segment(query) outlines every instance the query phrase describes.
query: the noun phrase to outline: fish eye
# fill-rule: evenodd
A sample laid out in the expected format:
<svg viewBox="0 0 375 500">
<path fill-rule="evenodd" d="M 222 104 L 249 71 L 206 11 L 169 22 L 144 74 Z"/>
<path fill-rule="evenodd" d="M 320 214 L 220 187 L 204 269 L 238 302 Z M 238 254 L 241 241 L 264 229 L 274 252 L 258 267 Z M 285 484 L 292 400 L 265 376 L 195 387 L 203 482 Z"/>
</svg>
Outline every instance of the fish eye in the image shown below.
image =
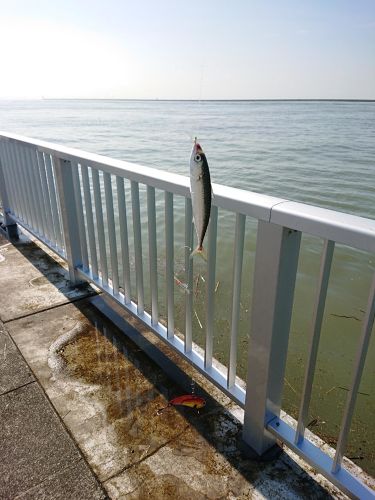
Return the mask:
<svg viewBox="0 0 375 500">
<path fill-rule="evenodd" d="M 196 163 L 197 162 L 200 162 L 201 160 L 201 156 L 198 154 L 197 154 L 194 159 Z"/>
</svg>

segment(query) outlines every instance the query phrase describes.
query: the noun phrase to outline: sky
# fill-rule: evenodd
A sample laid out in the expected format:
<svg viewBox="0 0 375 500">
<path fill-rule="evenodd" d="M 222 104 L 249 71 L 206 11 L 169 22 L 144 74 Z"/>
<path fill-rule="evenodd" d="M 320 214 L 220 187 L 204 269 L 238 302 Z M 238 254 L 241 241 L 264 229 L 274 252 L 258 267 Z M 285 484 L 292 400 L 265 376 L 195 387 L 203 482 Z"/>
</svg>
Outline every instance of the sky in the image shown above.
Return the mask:
<svg viewBox="0 0 375 500">
<path fill-rule="evenodd" d="M 103 98 L 148 99 L 375 99 L 375 0 L 189 0 L 0 0 L 0 98 Z"/>
</svg>

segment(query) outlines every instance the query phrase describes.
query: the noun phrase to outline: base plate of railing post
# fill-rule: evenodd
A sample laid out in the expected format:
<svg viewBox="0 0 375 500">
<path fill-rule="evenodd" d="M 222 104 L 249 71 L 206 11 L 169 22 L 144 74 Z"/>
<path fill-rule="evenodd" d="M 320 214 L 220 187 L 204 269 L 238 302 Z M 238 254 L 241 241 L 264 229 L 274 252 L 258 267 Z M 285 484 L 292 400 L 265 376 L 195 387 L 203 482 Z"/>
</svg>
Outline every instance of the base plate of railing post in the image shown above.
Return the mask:
<svg viewBox="0 0 375 500">
<path fill-rule="evenodd" d="M 19 239 L 19 235 L 18 231 L 17 224 L 10 224 L 8 225 L 0 223 L 0 232 L 1 232 L 11 241 L 18 241 Z"/>
<path fill-rule="evenodd" d="M 242 439 L 239 439 L 238 443 L 238 447 L 243 454 L 248 458 L 255 461 L 264 462 L 271 462 L 277 459 L 283 451 L 282 447 L 277 443 L 276 443 L 262 454 L 260 455 L 249 445 Z"/>
<path fill-rule="evenodd" d="M 7 225 L 6 227 L 8 238 L 12 241 L 18 241 L 19 237 L 18 228 L 17 229 L 17 224 L 10 224 L 12 225 Z"/>
</svg>

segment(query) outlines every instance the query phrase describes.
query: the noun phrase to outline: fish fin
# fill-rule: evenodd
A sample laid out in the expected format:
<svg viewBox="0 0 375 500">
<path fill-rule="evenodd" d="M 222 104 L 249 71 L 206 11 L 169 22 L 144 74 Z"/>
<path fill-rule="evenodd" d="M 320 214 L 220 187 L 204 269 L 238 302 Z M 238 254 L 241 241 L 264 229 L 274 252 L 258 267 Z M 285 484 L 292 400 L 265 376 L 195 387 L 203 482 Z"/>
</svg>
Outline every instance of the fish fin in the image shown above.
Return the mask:
<svg viewBox="0 0 375 500">
<path fill-rule="evenodd" d="M 198 246 L 190 255 L 190 259 L 193 259 L 195 255 L 200 255 L 207 263 L 207 256 L 205 251 L 203 247 Z"/>
</svg>

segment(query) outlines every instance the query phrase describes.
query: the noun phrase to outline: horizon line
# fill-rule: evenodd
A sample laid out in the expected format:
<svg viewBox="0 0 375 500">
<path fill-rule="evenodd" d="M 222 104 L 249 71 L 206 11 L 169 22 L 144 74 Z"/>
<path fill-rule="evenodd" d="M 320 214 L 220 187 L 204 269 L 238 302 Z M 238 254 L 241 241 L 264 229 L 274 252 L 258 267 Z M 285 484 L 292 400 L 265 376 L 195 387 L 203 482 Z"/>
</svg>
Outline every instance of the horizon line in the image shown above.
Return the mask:
<svg viewBox="0 0 375 500">
<path fill-rule="evenodd" d="M 375 99 L 363 98 L 240 98 L 206 99 L 199 99 L 195 98 L 190 99 L 166 98 L 106 98 L 84 97 L 50 97 L 32 98 L 0 97 L 0 101 L 73 101 L 77 100 L 82 101 L 140 101 L 159 102 L 157 101 L 166 102 L 276 102 L 280 101 L 303 102 L 369 102 L 375 102 Z"/>
</svg>

